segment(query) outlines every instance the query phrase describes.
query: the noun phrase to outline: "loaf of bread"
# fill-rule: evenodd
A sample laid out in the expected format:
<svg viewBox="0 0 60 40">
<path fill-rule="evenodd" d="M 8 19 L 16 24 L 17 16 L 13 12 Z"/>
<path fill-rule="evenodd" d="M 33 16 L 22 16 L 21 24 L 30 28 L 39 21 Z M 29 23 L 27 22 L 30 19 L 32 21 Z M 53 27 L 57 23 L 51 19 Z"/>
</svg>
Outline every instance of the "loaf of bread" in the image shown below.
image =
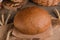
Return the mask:
<svg viewBox="0 0 60 40">
<path fill-rule="evenodd" d="M 33 7 L 28 7 L 21 10 L 17 13 L 16 14 L 14 18 L 14 24 L 15 28 L 21 32 L 21 33 L 29 35 L 33 35 L 41 33 L 45 31 L 50 27 L 51 23 L 51 18 L 48 12 L 42 8 L 37 7 L 35 6 L 31 6 Z"/>
<path fill-rule="evenodd" d="M 38 4 L 38 5 L 49 6 L 53 6 L 58 5 L 59 1 L 60 0 L 31 0 L 34 2 Z"/>
<path fill-rule="evenodd" d="M 4 8 L 9 9 L 13 9 L 11 10 L 15 9 L 20 8 L 23 6 L 27 3 L 27 0 L 4 0 L 3 3 Z"/>
</svg>

